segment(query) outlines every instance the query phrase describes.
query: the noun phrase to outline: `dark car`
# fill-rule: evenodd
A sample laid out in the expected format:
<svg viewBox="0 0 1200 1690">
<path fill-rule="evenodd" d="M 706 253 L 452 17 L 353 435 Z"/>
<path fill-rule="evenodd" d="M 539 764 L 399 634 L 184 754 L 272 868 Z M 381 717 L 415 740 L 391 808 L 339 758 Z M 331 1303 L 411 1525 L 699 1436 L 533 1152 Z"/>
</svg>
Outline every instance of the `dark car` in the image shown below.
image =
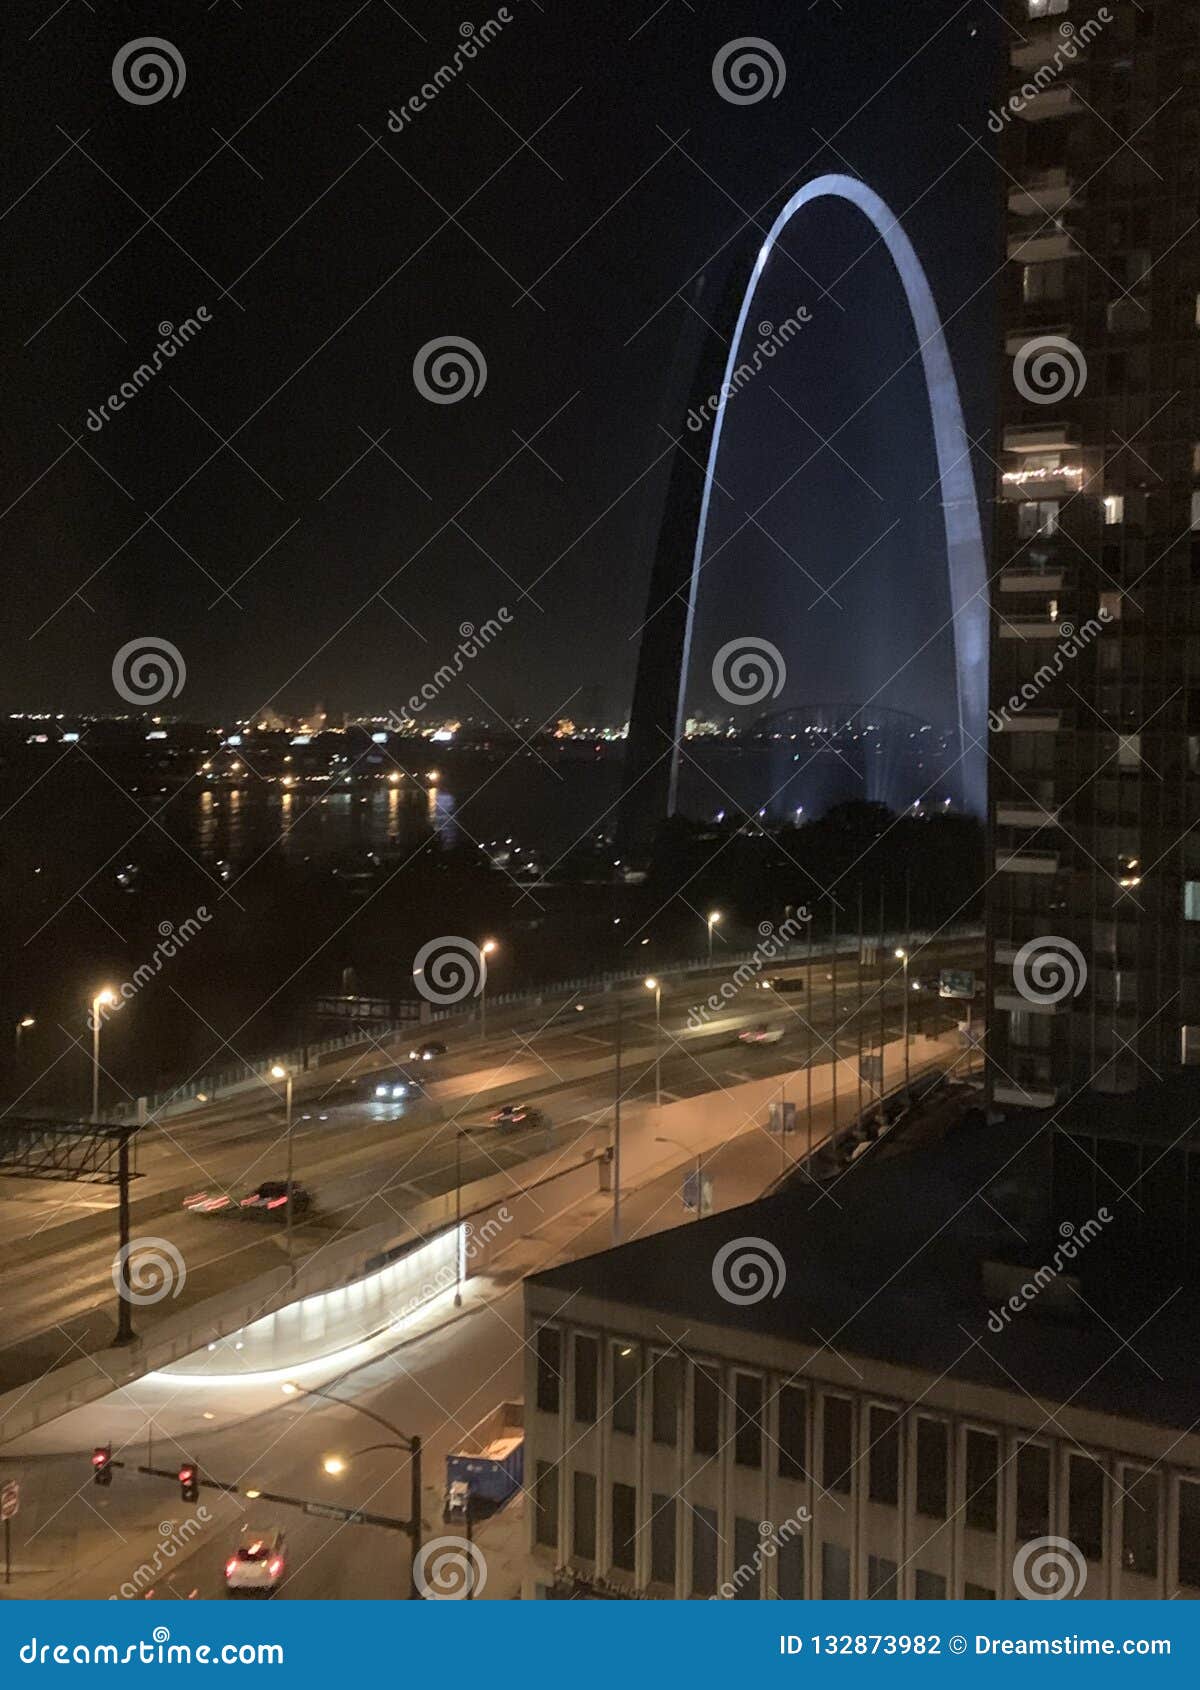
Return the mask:
<svg viewBox="0 0 1200 1690">
<path fill-rule="evenodd" d="M 491 1125 L 502 1130 L 514 1130 L 518 1128 L 546 1128 L 549 1124 L 548 1119 L 541 1110 L 521 1103 L 511 1103 L 503 1106 L 490 1117 Z"/>
<path fill-rule="evenodd" d="M 289 1202 L 289 1188 L 287 1180 L 266 1180 L 241 1200 L 240 1208 L 244 1211 L 269 1213 L 284 1217 Z M 292 1213 L 298 1217 L 307 1213 L 312 1209 L 312 1197 L 306 1188 L 294 1180 L 291 1184 L 291 1197 Z"/>
<path fill-rule="evenodd" d="M 428 1041 L 417 1046 L 409 1051 L 409 1061 L 430 1061 L 447 1053 L 447 1048 L 444 1043 L 437 1041 Z"/>
</svg>

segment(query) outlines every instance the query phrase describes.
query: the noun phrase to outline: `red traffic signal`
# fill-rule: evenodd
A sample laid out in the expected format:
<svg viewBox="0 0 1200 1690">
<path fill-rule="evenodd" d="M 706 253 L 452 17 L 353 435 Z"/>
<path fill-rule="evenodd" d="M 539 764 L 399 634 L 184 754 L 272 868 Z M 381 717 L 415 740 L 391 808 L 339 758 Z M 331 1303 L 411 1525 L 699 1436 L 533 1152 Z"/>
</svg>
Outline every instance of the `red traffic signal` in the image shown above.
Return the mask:
<svg viewBox="0 0 1200 1690">
<path fill-rule="evenodd" d="M 112 1482 L 112 1469 L 111 1462 L 112 1458 L 111 1445 L 107 1446 L 98 1446 L 93 1450 L 92 1460 L 94 1483 L 100 1486 L 109 1486 Z"/>
<path fill-rule="evenodd" d="M 192 1463 L 185 1463 L 180 1465 L 178 1472 L 178 1477 L 181 1489 L 181 1499 L 186 1502 L 197 1502 L 199 1495 L 199 1476 L 197 1467 Z"/>
</svg>

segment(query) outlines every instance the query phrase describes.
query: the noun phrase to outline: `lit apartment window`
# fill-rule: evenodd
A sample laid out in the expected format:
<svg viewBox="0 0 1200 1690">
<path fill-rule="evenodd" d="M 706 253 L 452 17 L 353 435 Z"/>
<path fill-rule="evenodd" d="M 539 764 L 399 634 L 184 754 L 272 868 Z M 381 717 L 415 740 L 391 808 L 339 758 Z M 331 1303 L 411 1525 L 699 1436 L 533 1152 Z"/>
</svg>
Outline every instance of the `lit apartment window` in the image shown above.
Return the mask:
<svg viewBox="0 0 1200 1690">
<path fill-rule="evenodd" d="M 1027 0 L 1027 14 L 1030 19 L 1037 19 L 1049 16 L 1065 14 L 1068 10 L 1070 0 Z"/>
<path fill-rule="evenodd" d="M 1117 768 L 1126 770 L 1137 769 L 1141 764 L 1141 733 L 1127 735 L 1118 735 L 1117 740 Z"/>
<path fill-rule="evenodd" d="M 1028 264 L 1023 267 L 1022 292 L 1024 303 L 1029 304 L 1062 300 L 1065 294 L 1066 271 L 1063 260 L 1054 260 L 1046 262 Z"/>
<path fill-rule="evenodd" d="M 1160 1482 L 1158 1473 L 1126 1467 L 1121 1470 L 1121 1482 L 1125 1492 L 1122 1504 L 1122 1560 L 1125 1570 L 1151 1578 L 1157 1578 L 1160 1495 Z"/>
<path fill-rule="evenodd" d="M 1191 496 L 1191 530 L 1200 532 L 1200 489 L 1194 489 Z"/>
<path fill-rule="evenodd" d="M 1184 918 L 1188 921 L 1200 921 L 1200 881 L 1194 880 L 1189 880 L 1184 882 Z"/>
<path fill-rule="evenodd" d="M 1103 619 L 1111 621 L 1120 619 L 1123 594 L 1118 591 L 1104 591 L 1099 596 L 1099 608 Z"/>
<path fill-rule="evenodd" d="M 1200 442 L 1193 443 L 1193 457 L 1192 462 L 1194 475 L 1200 476 Z"/>
<path fill-rule="evenodd" d="M 1200 1589 L 1200 1483 L 1181 1479 L 1179 1486 L 1178 1578 L 1180 1583 Z"/>
<path fill-rule="evenodd" d="M 640 1362 L 636 1346 L 618 1340 L 612 1347 L 613 1387 L 612 1425 L 615 1431 L 636 1435 L 637 1430 L 638 1390 L 640 1375 Z"/>
<path fill-rule="evenodd" d="M 1121 524 L 1124 520 L 1124 497 L 1120 495 L 1108 495 L 1103 498 L 1104 522 L 1109 526 Z"/>
<path fill-rule="evenodd" d="M 1025 501 L 1018 504 L 1018 536 L 1023 539 L 1053 536 L 1058 530 L 1059 501 Z"/>
</svg>

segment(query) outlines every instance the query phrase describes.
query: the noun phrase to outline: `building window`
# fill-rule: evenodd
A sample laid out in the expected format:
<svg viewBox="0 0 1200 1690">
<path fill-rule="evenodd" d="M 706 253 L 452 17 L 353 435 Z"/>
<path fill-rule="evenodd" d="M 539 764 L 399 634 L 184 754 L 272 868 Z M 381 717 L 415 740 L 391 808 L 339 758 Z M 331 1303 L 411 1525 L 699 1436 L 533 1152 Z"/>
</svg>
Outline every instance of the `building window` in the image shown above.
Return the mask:
<svg viewBox="0 0 1200 1690">
<path fill-rule="evenodd" d="M 693 1449 L 696 1454 L 715 1455 L 719 1449 L 720 1402 L 717 1380 L 710 1369 L 697 1365 L 693 1370 Z"/>
<path fill-rule="evenodd" d="M 1200 489 L 1193 489 L 1191 496 L 1191 529 L 1195 531 L 1200 530 Z"/>
<path fill-rule="evenodd" d="M 995 1600 L 995 1591 L 982 1585 L 966 1582 L 964 1589 L 964 1599 L 969 1600 Z"/>
<path fill-rule="evenodd" d="M 652 1404 L 652 1438 L 654 1443 L 673 1447 L 676 1443 L 679 1401 L 680 1365 L 678 1355 L 663 1354 L 656 1357 L 651 1380 Z"/>
<path fill-rule="evenodd" d="M 998 1480 L 997 1470 L 998 1452 L 997 1438 L 989 1433 L 968 1429 L 966 1435 L 966 1484 L 965 1515 L 967 1525 L 981 1531 L 994 1532 L 996 1528 Z"/>
<path fill-rule="evenodd" d="M 1065 14 L 1068 10 L 1070 0 L 1027 0 L 1027 14 L 1030 19 L 1038 19 L 1048 16 Z"/>
<path fill-rule="evenodd" d="M 1118 621 L 1121 617 L 1123 594 L 1119 591 L 1104 591 L 1099 594 L 1099 609 L 1102 619 L 1109 621 Z"/>
<path fill-rule="evenodd" d="M 942 1575 L 917 1568 L 915 1578 L 915 1599 L 920 1600 L 946 1600 L 946 1578 Z"/>
<path fill-rule="evenodd" d="M 637 1430 L 639 1359 L 636 1346 L 618 1340 L 612 1347 L 613 1396 L 612 1423 L 614 1431 L 635 1435 Z"/>
<path fill-rule="evenodd" d="M 756 1376 L 739 1373 L 735 1379 L 735 1425 L 734 1448 L 736 1466 L 755 1468 L 761 1467 L 762 1430 L 761 1419 L 763 1396 L 763 1381 Z"/>
<path fill-rule="evenodd" d="M 827 1396 L 823 1398 L 822 1483 L 827 1492 L 850 1494 L 852 1477 L 853 1445 L 852 1405 L 849 1399 Z"/>
<path fill-rule="evenodd" d="M 779 1393 L 778 1473 L 781 1478 L 803 1480 L 807 1478 L 806 1453 L 807 1398 L 804 1389 L 794 1386 L 784 1386 Z"/>
<path fill-rule="evenodd" d="M 1116 759 L 1117 769 L 1136 769 L 1142 764 L 1141 747 L 1141 732 L 1127 735 L 1117 735 Z"/>
<path fill-rule="evenodd" d="M 576 1421 L 588 1423 L 595 1421 L 597 1413 L 598 1389 L 599 1346 L 597 1338 L 577 1334 L 574 1341 L 574 1417 Z"/>
<path fill-rule="evenodd" d="M 1121 1469 L 1121 1480 L 1125 1493 L 1122 1504 L 1122 1560 L 1125 1570 L 1151 1578 L 1158 1578 L 1159 1504 L 1160 1485 L 1158 1473 L 1127 1467 Z"/>
<path fill-rule="evenodd" d="M 1190 922 L 1200 921 L 1200 881 L 1194 880 L 1187 880 L 1184 887 L 1184 919 Z"/>
<path fill-rule="evenodd" d="M 735 1599 L 761 1599 L 761 1577 L 760 1536 L 757 1522 L 737 1517 L 734 1523 L 734 1550 L 735 1566 L 732 1578 Z"/>
<path fill-rule="evenodd" d="M 596 1552 L 596 1511 L 597 1489 L 595 1475 L 577 1470 L 573 1477 L 573 1554 L 581 1559 L 594 1560 Z"/>
<path fill-rule="evenodd" d="M 703 1507 L 694 1507 L 692 1513 L 692 1597 L 713 1597 L 716 1593 L 718 1554 L 717 1519 L 715 1510 Z"/>
<path fill-rule="evenodd" d="M 538 1461 L 535 1486 L 536 1541 L 538 1545 L 557 1549 L 558 1537 L 558 1469 L 556 1464 Z"/>
<path fill-rule="evenodd" d="M 1181 1040 L 1180 1060 L 1182 1065 L 1200 1065 L 1200 1025 L 1195 1024 L 1185 1025 L 1180 1028 Z"/>
<path fill-rule="evenodd" d="M 636 1491 L 634 1487 L 620 1483 L 614 1483 L 612 1487 L 611 1544 L 611 1562 L 613 1567 L 625 1571 L 634 1572 L 636 1564 Z"/>
<path fill-rule="evenodd" d="M 1106 495 L 1103 500 L 1104 523 L 1109 526 L 1121 524 L 1124 520 L 1125 501 L 1122 495 Z"/>
<path fill-rule="evenodd" d="M 543 1325 L 538 1331 L 536 1343 L 536 1404 L 540 1411 L 557 1414 L 559 1410 L 559 1394 L 561 1363 L 561 1335 L 557 1329 Z"/>
<path fill-rule="evenodd" d="M 893 1506 L 897 1506 L 899 1489 L 899 1416 L 892 1410 L 872 1405 L 869 1412 L 869 1494 L 871 1501 Z"/>
<path fill-rule="evenodd" d="M 1049 1481 L 1050 1460 L 1048 1447 L 1027 1442 L 1018 1449 L 1016 1463 L 1016 1530 L 1018 1540 L 1023 1543 L 1049 1535 L 1050 1486 Z"/>
<path fill-rule="evenodd" d="M 897 1599 L 897 1565 L 895 1561 L 872 1555 L 868 1558 L 868 1599 Z"/>
<path fill-rule="evenodd" d="M 651 1548 L 651 1581 L 674 1588 L 676 1577 L 676 1504 L 673 1498 L 652 1493 Z"/>
<path fill-rule="evenodd" d="M 1022 287 L 1023 299 L 1026 304 L 1032 304 L 1061 301 L 1064 297 L 1066 275 L 1064 262 L 1060 259 L 1048 262 L 1026 264 L 1023 268 Z"/>
<path fill-rule="evenodd" d="M 1200 1589 L 1200 1483 L 1181 1479 L 1179 1486 L 1178 1578 L 1180 1583 Z"/>
<path fill-rule="evenodd" d="M 802 1600 L 805 1594 L 804 1583 L 804 1537 L 796 1537 L 780 1544 L 777 1559 L 777 1585 L 779 1598 L 786 1600 Z"/>
<path fill-rule="evenodd" d="M 1073 1453 L 1068 1456 L 1068 1537 L 1088 1560 L 1099 1563 L 1103 1558 L 1104 1501 L 1105 1477 L 1103 1469 L 1090 1457 Z"/>
<path fill-rule="evenodd" d="M 1048 500 L 1044 501 L 1025 501 L 1018 504 L 1018 534 L 1020 538 L 1051 537 L 1058 532 L 1059 501 Z"/>
<path fill-rule="evenodd" d="M 916 1442 L 916 1507 L 918 1514 L 931 1519 L 942 1520 L 946 1519 L 948 1496 L 948 1429 L 946 1423 L 918 1416 Z"/>
<path fill-rule="evenodd" d="M 848 1549 L 834 1543 L 822 1542 L 822 1597 L 827 1600 L 850 1600 L 850 1555 Z"/>
</svg>

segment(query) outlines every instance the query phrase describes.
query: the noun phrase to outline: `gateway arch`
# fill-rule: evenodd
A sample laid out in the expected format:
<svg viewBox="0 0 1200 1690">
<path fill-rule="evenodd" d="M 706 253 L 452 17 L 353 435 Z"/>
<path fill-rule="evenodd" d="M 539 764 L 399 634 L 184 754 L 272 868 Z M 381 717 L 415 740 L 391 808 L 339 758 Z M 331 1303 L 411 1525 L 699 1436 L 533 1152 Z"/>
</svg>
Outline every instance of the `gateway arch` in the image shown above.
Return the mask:
<svg viewBox="0 0 1200 1690">
<path fill-rule="evenodd" d="M 978 502 L 957 382 L 934 298 L 916 251 L 884 201 L 860 180 L 844 174 L 825 174 L 804 185 L 785 203 L 753 260 L 748 282 L 742 282 L 750 252 L 738 252 L 717 324 L 729 355 L 720 363 L 712 341 L 700 352 L 691 402 L 701 409 L 708 394 L 727 392 L 737 367 L 742 337 L 762 274 L 783 230 L 802 207 L 831 197 L 850 203 L 865 215 L 886 247 L 899 278 L 915 331 L 930 407 L 943 508 L 954 643 L 962 786 L 966 808 L 980 817 L 986 813 L 986 738 L 988 639 L 987 574 Z M 647 615 L 643 628 L 627 746 L 619 832 L 628 843 L 647 836 L 662 818 L 676 813 L 689 666 L 715 468 L 726 417 L 726 400 L 721 398 L 704 467 L 685 451 L 676 454 L 652 575 Z"/>
</svg>

